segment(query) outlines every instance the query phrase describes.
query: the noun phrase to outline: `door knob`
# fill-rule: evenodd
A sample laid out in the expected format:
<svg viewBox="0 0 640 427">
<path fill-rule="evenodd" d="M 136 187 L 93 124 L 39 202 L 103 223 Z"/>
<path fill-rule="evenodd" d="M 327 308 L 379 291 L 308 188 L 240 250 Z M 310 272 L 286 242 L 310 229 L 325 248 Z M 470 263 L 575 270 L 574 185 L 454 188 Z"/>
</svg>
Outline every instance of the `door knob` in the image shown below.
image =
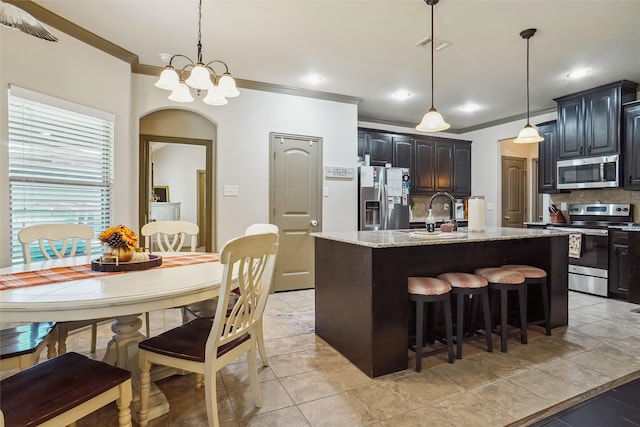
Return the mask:
<svg viewBox="0 0 640 427">
<path fill-rule="evenodd" d="M 317 220 L 311 220 L 311 225 L 314 227 L 316 227 L 318 224 Z"/>
</svg>

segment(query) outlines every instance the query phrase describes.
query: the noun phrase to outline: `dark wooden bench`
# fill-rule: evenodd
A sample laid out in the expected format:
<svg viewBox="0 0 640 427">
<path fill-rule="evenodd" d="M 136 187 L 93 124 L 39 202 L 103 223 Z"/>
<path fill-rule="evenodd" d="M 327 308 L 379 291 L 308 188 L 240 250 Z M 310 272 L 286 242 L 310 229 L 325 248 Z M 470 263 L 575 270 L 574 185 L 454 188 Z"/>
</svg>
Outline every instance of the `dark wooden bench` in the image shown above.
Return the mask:
<svg viewBox="0 0 640 427">
<path fill-rule="evenodd" d="M 84 356 L 74 352 L 70 352 L 41 363 L 0 381 L 0 406 L 6 426 L 19 426 L 24 427 L 37 426 L 47 422 L 51 425 L 68 425 L 115 400 L 119 409 L 119 426 L 131 426 L 130 404 L 132 399 L 131 372 Z"/>
</svg>

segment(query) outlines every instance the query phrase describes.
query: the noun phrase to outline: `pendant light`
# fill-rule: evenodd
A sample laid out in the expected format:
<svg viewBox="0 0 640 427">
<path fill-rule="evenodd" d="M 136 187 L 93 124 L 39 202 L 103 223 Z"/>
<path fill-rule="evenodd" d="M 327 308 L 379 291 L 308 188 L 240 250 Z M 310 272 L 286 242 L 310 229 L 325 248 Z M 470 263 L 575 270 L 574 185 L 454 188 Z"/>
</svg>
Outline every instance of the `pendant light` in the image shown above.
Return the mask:
<svg viewBox="0 0 640 427">
<path fill-rule="evenodd" d="M 434 36 L 434 7 L 440 0 L 425 0 L 425 3 L 431 7 L 431 88 L 431 107 L 425 115 L 420 123 L 416 126 L 416 130 L 426 132 L 430 132 L 443 131 L 449 128 L 449 124 L 445 122 L 441 114 L 434 108 L 434 43 L 435 45 Z"/>
<path fill-rule="evenodd" d="M 529 39 L 534 35 L 537 30 L 533 28 L 527 29 L 520 32 L 520 36 L 527 41 L 527 64 L 526 83 L 527 105 L 527 123 L 523 129 L 520 132 L 517 138 L 512 141 L 515 143 L 519 143 L 523 144 L 532 143 L 538 143 L 544 141 L 544 138 L 539 135 L 537 129 L 530 124 L 529 119 L 530 112 L 529 109 Z"/>
</svg>

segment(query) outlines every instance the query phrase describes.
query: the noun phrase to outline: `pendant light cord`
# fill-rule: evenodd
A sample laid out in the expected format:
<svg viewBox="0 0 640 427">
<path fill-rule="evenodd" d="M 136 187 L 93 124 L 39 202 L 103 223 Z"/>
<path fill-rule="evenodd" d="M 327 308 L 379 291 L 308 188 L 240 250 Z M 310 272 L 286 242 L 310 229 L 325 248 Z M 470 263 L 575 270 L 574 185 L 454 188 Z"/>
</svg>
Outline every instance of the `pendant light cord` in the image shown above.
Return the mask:
<svg viewBox="0 0 640 427">
<path fill-rule="evenodd" d="M 435 44 L 434 37 L 434 6 L 435 5 L 431 4 L 431 83 L 432 95 L 431 93 L 432 103 L 431 108 L 434 109 L 434 42 Z"/>
<path fill-rule="evenodd" d="M 199 0 L 198 17 L 198 32 L 197 57 L 197 61 L 198 63 L 202 63 L 202 53 L 201 34 L 201 26 L 202 16 L 201 12 L 202 6 L 202 0 Z"/>
<path fill-rule="evenodd" d="M 526 77 L 526 82 L 527 102 L 527 125 L 529 125 L 529 117 L 530 113 L 529 100 L 529 38 L 527 38 L 527 58 L 526 62 L 527 66 Z"/>
</svg>

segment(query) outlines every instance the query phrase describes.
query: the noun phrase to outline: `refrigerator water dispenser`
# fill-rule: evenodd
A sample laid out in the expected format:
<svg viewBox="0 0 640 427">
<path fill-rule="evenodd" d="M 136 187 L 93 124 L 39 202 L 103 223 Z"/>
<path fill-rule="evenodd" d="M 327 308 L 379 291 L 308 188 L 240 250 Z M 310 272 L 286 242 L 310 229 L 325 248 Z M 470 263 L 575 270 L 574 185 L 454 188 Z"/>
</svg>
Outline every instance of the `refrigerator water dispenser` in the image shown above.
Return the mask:
<svg viewBox="0 0 640 427">
<path fill-rule="evenodd" d="M 380 224 L 380 201 L 365 201 L 365 227 L 373 227 L 378 228 Z"/>
</svg>

